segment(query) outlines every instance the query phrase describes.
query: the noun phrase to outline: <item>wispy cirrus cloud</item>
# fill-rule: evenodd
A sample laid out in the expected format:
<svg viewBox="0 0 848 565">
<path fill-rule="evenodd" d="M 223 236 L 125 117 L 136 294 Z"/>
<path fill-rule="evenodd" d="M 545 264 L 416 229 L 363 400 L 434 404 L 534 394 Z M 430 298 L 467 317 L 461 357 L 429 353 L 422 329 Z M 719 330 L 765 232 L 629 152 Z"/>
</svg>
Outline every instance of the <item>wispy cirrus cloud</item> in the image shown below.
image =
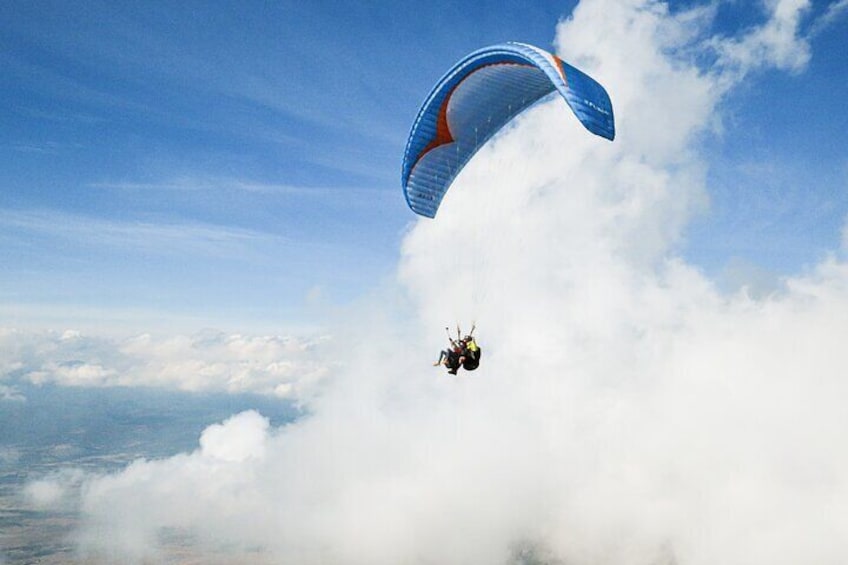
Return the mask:
<svg viewBox="0 0 848 565">
<path fill-rule="evenodd" d="M 140 249 L 161 254 L 194 253 L 236 256 L 249 250 L 258 242 L 283 244 L 287 241 L 281 236 L 252 230 L 198 222 L 159 222 L 135 220 L 110 220 L 105 218 L 44 209 L 16 210 L 0 210 L 0 237 L 9 240 L 25 240 L 32 237 L 44 237 L 86 246 L 128 249 Z"/>
<path fill-rule="evenodd" d="M 810 35 L 814 37 L 824 32 L 835 24 L 848 13 L 848 0 L 839 0 L 828 4 L 824 13 L 814 20 L 809 31 Z"/>
<path fill-rule="evenodd" d="M 350 186 L 312 186 L 291 184 L 262 182 L 253 180 L 224 177 L 217 178 L 211 177 L 181 176 L 172 179 L 155 182 L 136 182 L 132 181 L 116 182 L 100 182 L 88 184 L 93 188 L 128 191 L 242 191 L 246 193 L 263 194 L 274 196 L 290 196 L 324 198 L 331 197 L 345 199 L 364 198 L 362 197 L 379 198 L 396 197 L 395 193 L 384 189 Z"/>
</svg>

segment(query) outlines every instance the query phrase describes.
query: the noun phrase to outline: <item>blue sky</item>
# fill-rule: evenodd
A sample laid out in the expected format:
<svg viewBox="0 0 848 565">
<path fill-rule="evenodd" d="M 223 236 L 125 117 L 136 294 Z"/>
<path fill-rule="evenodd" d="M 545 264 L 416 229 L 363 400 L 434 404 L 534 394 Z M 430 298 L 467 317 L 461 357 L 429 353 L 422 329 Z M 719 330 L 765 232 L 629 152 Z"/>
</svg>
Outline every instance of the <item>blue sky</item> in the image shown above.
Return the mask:
<svg viewBox="0 0 848 565">
<path fill-rule="evenodd" d="M 709 144 L 712 212 L 694 223 L 691 232 L 691 246 L 687 253 L 691 260 L 714 272 L 730 260 L 741 259 L 781 275 L 798 274 L 839 247 L 840 233 L 848 213 L 848 133 L 848 114 L 840 101 L 848 97 L 848 61 L 843 55 L 848 39 L 848 18 L 844 18 L 845 3 L 814 2 L 801 33 L 809 34 L 812 56 L 807 67 L 798 73 L 770 70 L 756 74 L 732 95 L 723 106 L 725 133 Z M 830 5 L 842 6 L 830 23 L 819 31 L 814 31 Z M 717 23 L 727 25 L 729 34 L 737 26 L 720 18 Z M 727 8 L 727 17 L 740 14 L 732 6 Z"/>
<path fill-rule="evenodd" d="M 490 2 L 457 3 L 436 1 L 355 3 L 315 2 L 244 3 L 10 2 L 0 9 L 0 70 L 4 79 L 0 95 L 0 303 L 7 325 L 73 325 L 96 319 L 144 326 L 169 317 L 193 325 L 311 325 L 333 306 L 346 304 L 394 276 L 400 242 L 413 217 L 399 190 L 400 159 L 412 119 L 429 88 L 454 61 L 475 48 L 510 39 L 551 47 L 558 19 L 567 17 L 575 2 L 533 2 L 531 7 Z M 724 102 L 723 132 L 704 141 L 712 206 L 693 223 L 679 252 L 717 277 L 729 264 L 744 264 L 779 275 L 799 272 L 839 246 L 840 231 L 848 214 L 845 99 L 848 94 L 847 19 L 839 10 L 827 25 L 819 24 L 832 3 L 813 2 L 801 30 L 810 36 L 812 59 L 798 74 L 769 70 L 752 76 Z M 759 3 L 718 2 L 714 32 L 732 37 L 763 18 Z"/>
</svg>

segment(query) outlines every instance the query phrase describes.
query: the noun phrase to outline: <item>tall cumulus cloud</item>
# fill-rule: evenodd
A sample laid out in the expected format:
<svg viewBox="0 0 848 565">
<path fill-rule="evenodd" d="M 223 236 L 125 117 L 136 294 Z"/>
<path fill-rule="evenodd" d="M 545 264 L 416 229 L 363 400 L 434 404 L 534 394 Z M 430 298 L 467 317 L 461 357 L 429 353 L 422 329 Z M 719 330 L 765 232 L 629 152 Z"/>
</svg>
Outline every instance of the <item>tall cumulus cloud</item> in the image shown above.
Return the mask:
<svg viewBox="0 0 848 565">
<path fill-rule="evenodd" d="M 415 313 L 407 327 L 387 329 L 378 319 L 350 334 L 350 360 L 312 405 L 310 416 L 275 430 L 259 414 L 248 412 L 205 430 L 197 450 L 165 460 L 139 461 L 117 474 L 89 478 L 83 486 L 81 548 L 88 553 L 139 560 L 155 558 L 176 536 L 205 551 L 253 562 L 368 564 L 427 563 L 671 564 L 842 563 L 848 558 L 848 449 L 845 442 L 848 351 L 848 265 L 832 257 L 767 298 L 725 294 L 678 254 L 687 222 L 708 203 L 707 163 L 699 150 L 699 136 L 714 130 L 721 102 L 758 69 L 802 70 L 810 48 L 798 31 L 808 3 L 788 0 L 766 2 L 764 22 L 736 37 L 712 36 L 710 7 L 672 13 L 665 3 L 647 0 L 585 0 L 557 28 L 556 49 L 609 87 L 616 110 L 619 137 L 612 145 L 585 134 L 558 100 L 536 107 L 481 152 L 457 180 L 435 221 L 419 221 L 404 240 L 399 275 Z M 439 347 L 437 337 L 423 337 L 449 320 L 477 318 L 486 362 L 475 374 L 452 380 L 427 370 L 424 354 L 407 342 Z M 447 252 L 461 242 L 466 260 L 454 261 Z"/>
</svg>

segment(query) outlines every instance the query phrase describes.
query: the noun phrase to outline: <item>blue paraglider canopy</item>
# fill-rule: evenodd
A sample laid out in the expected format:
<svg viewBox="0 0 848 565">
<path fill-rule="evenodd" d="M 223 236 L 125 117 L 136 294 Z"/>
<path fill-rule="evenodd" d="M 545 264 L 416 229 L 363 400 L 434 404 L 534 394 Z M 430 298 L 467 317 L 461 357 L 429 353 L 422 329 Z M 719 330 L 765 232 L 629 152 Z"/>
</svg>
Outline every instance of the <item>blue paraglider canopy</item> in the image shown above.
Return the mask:
<svg viewBox="0 0 848 565">
<path fill-rule="evenodd" d="M 615 135 L 612 105 L 605 89 L 592 78 L 548 52 L 533 46 L 519 43 L 504 43 L 475 51 L 456 64 L 438 83 L 427 97 L 413 125 L 407 144 L 403 162 L 402 183 L 407 203 L 414 212 L 431 218 L 435 216 L 443 197 L 456 176 L 481 146 L 514 117 L 545 96 L 556 91 L 563 97 L 579 120 L 591 133 L 613 140 Z"/>
</svg>

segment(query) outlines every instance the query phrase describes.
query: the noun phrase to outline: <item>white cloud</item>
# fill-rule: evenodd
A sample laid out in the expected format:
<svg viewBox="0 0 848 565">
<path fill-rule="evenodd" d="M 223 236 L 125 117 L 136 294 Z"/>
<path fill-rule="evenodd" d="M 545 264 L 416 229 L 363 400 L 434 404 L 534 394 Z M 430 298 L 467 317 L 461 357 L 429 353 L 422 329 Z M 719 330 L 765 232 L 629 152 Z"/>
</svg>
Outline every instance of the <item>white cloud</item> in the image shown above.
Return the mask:
<svg viewBox="0 0 848 565">
<path fill-rule="evenodd" d="M 170 530 L 179 540 L 183 535 L 220 549 L 237 542 L 239 550 L 246 547 L 238 542 L 255 543 L 273 533 L 267 524 L 266 494 L 257 489 L 257 482 L 270 477 L 263 477 L 262 456 L 269 443 L 268 421 L 256 413 L 247 411 L 206 429 L 200 439 L 201 448 L 195 452 L 160 461 L 137 460 L 120 473 L 99 478 L 86 484 L 81 509 L 87 520 L 81 534 L 83 551 L 98 557 L 123 561 L 158 560 L 157 540 L 164 529 Z M 193 526 L 198 521 L 205 521 L 211 528 L 196 530 Z"/>
<path fill-rule="evenodd" d="M 644 564 L 843 563 L 848 532 L 848 450 L 844 442 L 848 320 L 848 266 L 833 258 L 765 298 L 722 294 L 700 272 L 675 256 L 683 228 L 707 198 L 706 167 L 696 142 L 736 83 L 757 66 L 798 70 L 807 45 L 796 33 L 804 2 L 770 2 L 768 21 L 734 38 L 709 38 L 709 10 L 672 14 L 662 3 L 646 0 L 586 0 L 558 28 L 559 51 L 602 81 L 611 91 L 620 133 L 612 145 L 585 134 L 559 100 L 535 108 L 480 153 L 449 193 L 436 221 L 420 221 L 405 239 L 400 275 L 416 313 L 406 327 L 388 327 L 379 306 L 339 340 L 350 354 L 345 367 L 310 405 L 310 416 L 274 431 L 258 413 L 245 413 L 206 429 L 197 451 L 157 461 L 138 461 L 117 474 L 90 478 L 84 485 L 82 546 L 95 554 L 155 560 L 163 531 L 179 532 L 198 549 L 300 564 L 495 563 Z M 156 375 L 192 375 L 188 387 L 210 381 L 279 383 L 270 367 L 279 361 L 281 340 L 219 335 L 156 341 L 144 335 L 121 345 L 121 353 L 159 359 Z M 440 345 L 432 330 L 449 321 L 476 317 L 485 360 L 477 373 L 450 379 L 428 365 L 421 348 Z M 719 51 L 724 67 L 708 73 L 694 65 L 693 51 Z M 232 374 L 233 368 L 248 360 L 264 370 Z M 89 371 L 111 365 L 91 355 Z"/>
<path fill-rule="evenodd" d="M 218 391 L 236 393 L 244 392 L 272 395 L 303 402 L 315 393 L 338 359 L 327 337 L 250 336 L 209 331 L 192 335 L 159 338 L 146 334 L 124 339 L 94 338 L 73 331 L 45 332 L 5 330 L 0 333 L 0 350 L 4 357 L 3 375 L 15 374 L 35 384 L 53 383 L 65 386 L 155 386 L 190 391 Z M 8 395 L 15 391 L 6 386 Z"/>
<path fill-rule="evenodd" d="M 16 388 L 12 386 L 0 384 L 0 401 L 5 401 L 22 402 L 26 400 L 26 397 Z"/>
<path fill-rule="evenodd" d="M 240 462 L 253 457 L 261 457 L 264 452 L 269 421 L 254 411 L 247 411 L 233 417 L 222 424 L 208 427 L 200 437 L 201 454 L 225 461 Z"/>
<path fill-rule="evenodd" d="M 85 473 L 79 469 L 64 469 L 37 480 L 31 480 L 24 486 L 23 491 L 24 498 L 30 507 L 40 510 L 67 510 L 74 505 L 74 501 L 78 495 L 79 489 L 85 478 Z"/>
<path fill-rule="evenodd" d="M 810 58 L 810 47 L 807 38 L 799 34 L 799 27 L 804 16 L 810 7 L 810 0 L 766 0 L 764 4 L 769 13 L 769 20 L 763 25 L 738 38 L 716 38 L 713 44 L 719 55 L 719 63 L 724 66 L 733 70 L 741 75 L 763 68 L 776 68 L 793 72 L 797 72 L 805 68 Z"/>
<path fill-rule="evenodd" d="M 813 36 L 820 34 L 833 25 L 848 12 L 848 0 L 839 0 L 829 4 L 824 14 L 814 21 L 811 27 L 810 34 Z"/>
<path fill-rule="evenodd" d="M 19 461 L 20 457 L 20 450 L 14 447 L 4 446 L 0 446 L 0 465 L 8 465 L 10 466 L 15 464 Z"/>
</svg>

